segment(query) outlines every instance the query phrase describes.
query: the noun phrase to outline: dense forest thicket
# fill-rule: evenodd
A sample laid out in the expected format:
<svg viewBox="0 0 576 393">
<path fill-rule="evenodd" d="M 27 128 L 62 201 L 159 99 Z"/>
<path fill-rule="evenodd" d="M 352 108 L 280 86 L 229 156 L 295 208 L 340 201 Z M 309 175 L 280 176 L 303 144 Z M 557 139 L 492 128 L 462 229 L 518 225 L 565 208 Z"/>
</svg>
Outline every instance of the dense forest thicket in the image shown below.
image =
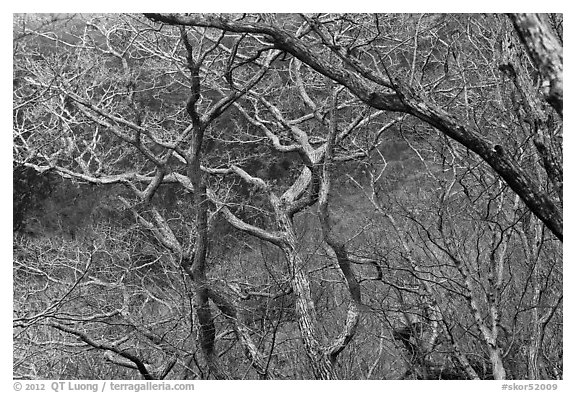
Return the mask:
<svg viewBox="0 0 576 393">
<path fill-rule="evenodd" d="M 13 15 L 13 173 L 14 377 L 36 379 L 561 379 L 563 375 L 562 241 L 563 15 L 357 14 L 252 14 L 36 15 Z"/>
</svg>

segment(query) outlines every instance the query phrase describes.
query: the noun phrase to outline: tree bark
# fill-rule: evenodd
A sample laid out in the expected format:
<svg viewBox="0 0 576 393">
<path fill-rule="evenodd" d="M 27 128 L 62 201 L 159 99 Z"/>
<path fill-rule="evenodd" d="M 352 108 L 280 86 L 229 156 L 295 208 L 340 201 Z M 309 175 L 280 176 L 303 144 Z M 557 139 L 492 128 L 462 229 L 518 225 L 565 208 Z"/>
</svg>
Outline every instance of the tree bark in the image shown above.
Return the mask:
<svg viewBox="0 0 576 393">
<path fill-rule="evenodd" d="M 560 41 L 549 25 L 540 14 L 518 13 L 509 15 L 520 39 L 524 44 L 530 57 L 539 70 L 543 80 L 544 94 L 546 99 L 559 115 L 563 117 L 563 48 Z"/>
<path fill-rule="evenodd" d="M 296 310 L 298 318 L 298 324 L 306 352 L 310 362 L 313 374 L 316 379 L 326 380 L 337 379 L 333 363 L 329 357 L 325 352 L 321 342 L 318 339 L 319 334 L 318 329 L 318 320 L 316 310 L 313 299 L 305 261 L 301 257 L 298 251 L 299 243 L 294 230 L 292 220 L 282 206 L 278 198 L 272 198 L 272 202 L 276 215 L 276 219 L 279 226 L 284 235 L 284 244 L 282 248 L 288 260 L 290 271 L 292 288 L 296 298 Z"/>
</svg>

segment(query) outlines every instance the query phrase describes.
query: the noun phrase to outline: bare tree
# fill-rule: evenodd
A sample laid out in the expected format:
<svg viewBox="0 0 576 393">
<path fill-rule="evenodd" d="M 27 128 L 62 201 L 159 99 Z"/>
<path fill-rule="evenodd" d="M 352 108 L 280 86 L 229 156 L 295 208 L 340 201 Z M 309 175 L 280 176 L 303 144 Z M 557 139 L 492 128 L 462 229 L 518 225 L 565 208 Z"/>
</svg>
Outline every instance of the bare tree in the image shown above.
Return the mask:
<svg viewBox="0 0 576 393">
<path fill-rule="evenodd" d="M 477 154 L 479 158 L 491 166 L 558 238 L 562 241 L 562 212 L 551 196 L 541 191 L 539 185 L 534 182 L 530 173 L 526 172 L 500 142 L 465 116 L 461 116 L 457 111 L 448 112 L 438 96 L 439 83 L 432 80 L 416 83 L 414 77 L 416 71 L 423 71 L 436 53 L 432 51 L 418 60 L 419 42 L 428 39 L 434 39 L 442 44 L 443 59 L 434 59 L 437 64 L 442 60 L 448 68 L 452 57 L 457 61 L 467 58 L 466 48 L 460 53 L 454 51 L 460 41 L 446 42 L 437 36 L 423 38 L 419 35 L 421 30 L 437 29 L 441 23 L 433 16 L 425 26 L 422 18 L 417 19 L 414 34 L 414 53 L 410 67 L 410 79 L 403 78 L 390 57 L 391 45 L 382 45 L 379 41 L 385 39 L 381 25 L 389 22 L 382 16 L 362 16 L 360 32 L 353 28 L 354 23 L 346 16 L 333 18 L 329 16 L 301 16 L 303 23 L 310 32 L 305 40 L 298 37 L 287 28 L 253 18 L 249 19 L 219 16 L 171 14 L 146 14 L 149 19 L 166 24 L 209 27 L 230 31 L 269 37 L 277 47 L 302 61 L 315 70 L 347 88 L 361 100 L 372 107 L 383 110 L 405 112 L 420 119 Z M 466 31 L 467 37 L 475 26 L 484 32 L 483 27 L 469 21 Z M 464 72 L 459 82 L 464 89 L 468 89 L 468 78 Z M 456 20 L 454 25 L 462 25 L 464 21 Z M 335 63 L 330 61 L 329 56 L 339 60 Z M 496 18 L 491 24 L 496 25 L 500 24 Z M 549 50 L 559 50 L 555 47 Z"/>
<path fill-rule="evenodd" d="M 247 65 L 251 77 L 216 101 L 204 99 L 201 73 L 209 73 L 205 78 L 207 84 L 213 83 L 214 77 L 204 68 L 206 62 L 222 66 L 225 73 L 227 65 L 218 54 L 224 34 L 207 37 L 211 32 L 194 33 L 194 43 L 184 28 L 176 35 L 157 32 L 141 21 L 126 16 L 119 19 L 105 17 L 78 23 L 81 29 L 78 35 L 65 38 L 32 28 L 26 32 L 52 42 L 57 47 L 71 48 L 82 62 L 71 61 L 72 55 L 61 59 L 35 52 L 38 58 L 26 57 L 22 48 L 21 88 L 16 93 L 16 108 L 24 122 L 17 125 L 16 160 L 40 172 L 53 171 L 66 178 L 104 186 L 124 185 L 128 192 L 119 195 L 120 200 L 132 213 L 136 221 L 150 232 L 177 259 L 191 279 L 200 338 L 199 345 L 212 376 L 218 378 L 227 377 L 218 365 L 215 349 L 216 331 L 209 300 L 230 317 L 252 363 L 261 375 L 266 375 L 260 354 L 233 308 L 233 303 L 208 282 L 206 270 L 210 208 L 204 171 L 201 164 L 205 131 L 232 103 L 258 82 L 278 52 L 269 51 L 259 65 L 256 58 Z M 190 192 L 190 201 L 194 210 L 191 223 L 185 223 L 183 236 L 178 236 L 154 200 L 162 184 L 180 184 Z M 158 96 L 159 103 L 150 103 L 145 108 L 142 92 Z M 27 126 L 34 120 L 44 129 L 36 133 Z M 78 332 L 58 325 L 58 329 L 88 340 Z M 123 65 L 119 73 L 107 65 L 116 61 Z M 171 95 L 173 100 L 181 99 L 180 107 L 165 100 Z M 96 66 L 84 68 L 91 56 Z M 136 74 L 137 70 L 148 75 L 151 79 Z"/>
<path fill-rule="evenodd" d="M 28 170 L 60 189 L 78 188 L 84 201 L 97 201 L 104 194 L 108 219 L 90 216 L 81 234 L 59 219 L 50 233 L 25 215 L 43 217 L 39 200 L 54 197 L 30 186 L 26 191 L 39 197 L 15 199 L 30 206 L 21 211 L 14 249 L 15 300 L 14 305 L 15 375 L 28 378 L 116 377 L 154 379 L 308 378 L 517 379 L 562 378 L 562 221 L 563 191 L 562 146 L 562 15 L 260 14 L 123 14 L 119 15 L 14 15 L 13 159 L 18 175 L 27 180 Z"/>
</svg>

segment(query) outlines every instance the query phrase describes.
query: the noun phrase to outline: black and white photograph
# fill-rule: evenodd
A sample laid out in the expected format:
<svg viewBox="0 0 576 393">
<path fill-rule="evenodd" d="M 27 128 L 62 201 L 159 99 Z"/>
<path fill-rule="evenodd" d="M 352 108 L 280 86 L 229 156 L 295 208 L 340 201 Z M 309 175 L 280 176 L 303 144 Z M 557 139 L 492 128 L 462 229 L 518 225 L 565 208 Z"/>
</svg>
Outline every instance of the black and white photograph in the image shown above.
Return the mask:
<svg viewBox="0 0 576 393">
<path fill-rule="evenodd" d="M 198 380 L 355 380 L 359 381 L 506 380 L 495 390 L 556 390 L 564 380 L 563 241 L 563 13 L 87 13 L 37 13 L 12 13 L 12 175 L 13 183 L 12 304 L 12 376 L 15 388 L 33 380 L 72 381 L 62 392 L 91 387 L 73 381 L 178 381 L 182 390 L 191 391 Z"/>
</svg>

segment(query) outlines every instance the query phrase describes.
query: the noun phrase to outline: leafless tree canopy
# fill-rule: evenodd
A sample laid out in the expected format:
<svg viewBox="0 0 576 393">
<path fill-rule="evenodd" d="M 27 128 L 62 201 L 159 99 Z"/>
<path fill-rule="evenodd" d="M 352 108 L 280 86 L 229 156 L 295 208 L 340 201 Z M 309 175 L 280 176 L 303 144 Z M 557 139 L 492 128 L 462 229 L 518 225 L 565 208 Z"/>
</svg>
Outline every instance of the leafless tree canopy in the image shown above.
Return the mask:
<svg viewBox="0 0 576 393">
<path fill-rule="evenodd" d="M 561 379 L 563 375 L 562 330 L 562 172 L 563 90 L 562 15 L 360 14 L 254 14 L 34 15 L 14 15 L 13 60 L 14 280 L 14 377 L 36 379 Z"/>
</svg>

